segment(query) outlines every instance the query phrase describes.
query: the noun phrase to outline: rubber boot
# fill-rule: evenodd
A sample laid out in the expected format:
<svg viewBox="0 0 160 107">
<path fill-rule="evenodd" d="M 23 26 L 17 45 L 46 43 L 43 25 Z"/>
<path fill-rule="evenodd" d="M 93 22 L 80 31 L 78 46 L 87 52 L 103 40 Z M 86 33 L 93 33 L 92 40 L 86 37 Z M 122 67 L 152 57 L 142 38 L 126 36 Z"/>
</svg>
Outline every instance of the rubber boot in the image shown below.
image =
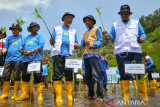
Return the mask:
<svg viewBox="0 0 160 107">
<path fill-rule="evenodd" d="M 133 80 L 132 82 L 134 86 L 135 89 L 137 90 L 136 80 Z"/>
<path fill-rule="evenodd" d="M 63 102 L 61 94 L 62 89 L 61 80 L 57 81 L 53 81 L 54 89 L 55 89 L 56 99 L 56 103 L 62 103 Z"/>
<path fill-rule="evenodd" d="M 147 101 L 148 101 L 147 91 L 147 87 L 146 80 L 144 80 L 141 84 L 140 82 L 139 89 L 140 87 L 140 91 L 142 98 L 142 100 Z"/>
<path fill-rule="evenodd" d="M 22 81 L 22 89 L 21 96 L 15 99 L 16 101 L 20 101 L 24 100 L 29 99 L 29 82 L 26 82 Z"/>
<path fill-rule="evenodd" d="M 39 102 L 41 100 L 43 100 L 42 93 L 43 88 L 44 84 L 43 82 L 39 82 L 41 83 L 37 83 L 37 89 L 39 96 L 38 94 L 38 98 Z"/>
<path fill-rule="evenodd" d="M 3 84 L 3 93 L 0 97 L 0 100 L 5 99 L 9 98 L 8 97 L 10 85 L 10 81 L 4 81 Z"/>
<path fill-rule="evenodd" d="M 69 81 L 66 81 L 66 85 L 67 93 L 67 101 L 70 101 L 68 102 L 73 101 L 72 93 L 73 87 L 73 82 Z"/>
<path fill-rule="evenodd" d="M 123 98 L 124 101 L 128 101 L 129 99 L 129 93 L 130 95 L 129 88 L 129 84 L 130 86 L 129 80 L 122 80 L 120 81 L 121 87 Z"/>
<path fill-rule="evenodd" d="M 153 88 L 155 88 L 156 90 L 157 86 L 157 82 L 154 78 L 153 83 Z"/>
<path fill-rule="evenodd" d="M 43 102 L 42 100 L 38 100 L 38 107 L 41 107 Z"/>
<path fill-rule="evenodd" d="M 13 99 L 18 98 L 18 90 L 20 85 L 20 81 L 14 81 L 14 94 L 11 98 L 11 100 L 15 100 Z"/>
<path fill-rule="evenodd" d="M 153 82 L 155 81 L 151 80 L 150 79 L 150 83 L 151 87 L 149 88 L 153 88 Z"/>
</svg>

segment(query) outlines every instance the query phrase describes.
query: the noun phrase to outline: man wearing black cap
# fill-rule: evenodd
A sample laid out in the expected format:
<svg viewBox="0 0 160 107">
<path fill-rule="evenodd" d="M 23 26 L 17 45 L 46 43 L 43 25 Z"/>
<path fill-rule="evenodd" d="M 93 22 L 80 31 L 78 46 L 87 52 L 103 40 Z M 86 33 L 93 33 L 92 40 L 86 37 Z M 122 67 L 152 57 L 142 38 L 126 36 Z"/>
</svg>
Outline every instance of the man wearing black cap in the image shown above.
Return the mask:
<svg viewBox="0 0 160 107">
<path fill-rule="evenodd" d="M 40 25 L 34 22 L 30 23 L 30 24 L 28 28 L 27 27 L 28 32 L 31 32 L 31 34 L 27 35 L 24 40 L 23 43 L 23 47 L 21 47 L 20 51 L 22 55 L 24 55 L 22 62 L 23 61 L 22 73 L 23 71 L 22 76 L 22 90 L 21 95 L 20 97 L 15 99 L 16 100 L 24 100 L 29 98 L 29 88 L 30 74 L 27 73 L 28 64 L 33 61 L 40 61 L 41 63 L 42 59 L 42 50 L 44 46 L 45 42 L 45 40 L 43 36 L 43 35 L 37 33 L 40 28 Z M 34 73 L 34 82 L 37 83 L 37 90 L 39 95 L 38 96 L 38 100 L 43 100 L 42 94 L 43 84 L 44 86 L 42 75 L 41 73 L 43 69 L 42 70 L 42 65 L 39 67 L 41 67 L 40 69 L 40 73 Z"/>
<path fill-rule="evenodd" d="M 7 57 L 6 57 L 4 66 L 5 66 L 3 74 L 3 93 L 1 97 L 0 95 L 0 99 L 3 99 L 8 98 L 9 94 L 8 96 L 10 84 L 10 77 L 12 72 L 12 68 L 14 72 L 14 95 L 10 98 L 13 100 L 18 97 L 18 91 L 20 84 L 20 76 L 21 66 L 20 66 L 22 62 L 21 63 L 22 57 L 22 56 L 19 50 L 20 50 L 21 45 L 22 47 L 21 37 L 18 33 L 22 31 L 22 28 L 17 24 L 15 23 L 11 25 L 13 26 L 8 29 L 11 30 L 12 30 L 13 35 L 6 38 L 5 44 L 1 53 L 0 54 L 1 55 L 6 53 L 7 51 Z"/>
<path fill-rule="evenodd" d="M 4 37 L 5 39 L 7 36 L 5 31 L 3 35 L 0 28 L 0 51 L 1 53 L 5 43 Z M 5 59 L 7 54 L 7 51 L 4 55 L 0 55 L 3 57 L 0 57 L 0 66 L 4 66 Z M 1 86 L 1 76 L 0 78 L 0 88 Z"/>
<path fill-rule="evenodd" d="M 70 13 L 71 12 L 66 12 L 62 17 L 62 21 L 64 21 L 64 24 L 61 26 L 56 26 L 53 31 L 52 36 L 55 40 L 56 41 L 55 44 L 53 42 L 51 37 L 50 42 L 52 46 L 53 44 L 53 48 L 51 54 L 51 55 L 53 58 L 53 68 L 54 76 L 52 77 L 55 90 L 56 96 L 56 102 L 63 102 L 61 95 L 62 88 L 61 84 L 61 80 L 63 77 L 63 72 L 64 72 L 66 80 L 67 97 L 67 101 L 71 101 L 73 100 L 72 96 L 73 84 L 73 79 L 72 70 L 68 70 L 64 69 L 65 67 L 65 58 L 69 56 L 74 56 L 75 50 L 76 49 L 78 48 L 78 43 L 77 34 L 76 30 L 70 27 L 71 23 L 72 25 L 73 18 L 76 16 Z"/>
<path fill-rule="evenodd" d="M 125 101 L 129 100 L 129 80 L 132 79 L 132 75 L 130 74 L 125 74 L 124 62 L 127 61 L 131 61 L 135 60 L 137 62 L 142 62 L 142 56 L 141 43 L 143 43 L 146 38 L 146 35 L 139 21 L 137 20 L 131 20 L 129 16 L 133 13 L 130 11 L 130 7 L 127 5 L 122 5 L 118 14 L 120 14 L 122 21 L 120 21 L 114 22 L 110 32 L 109 36 L 112 41 L 114 40 L 114 44 L 115 52 L 116 57 L 120 75 L 120 81 L 123 97 L 123 98 Z M 145 87 L 144 89 L 140 88 L 140 90 L 143 100 L 148 100 L 147 93 L 147 87 L 144 80 L 144 84 L 140 84 L 141 87 Z M 104 34 L 108 32 L 106 31 L 101 32 Z M 135 84 L 135 81 L 134 82 Z"/>
<path fill-rule="evenodd" d="M 94 98 L 94 84 L 93 77 L 97 82 L 97 100 L 99 100 L 103 99 L 103 80 L 101 75 L 101 71 L 99 59 L 100 46 L 101 46 L 103 42 L 102 37 L 102 31 L 100 26 L 98 26 L 94 27 L 94 26 L 96 23 L 96 21 L 92 15 L 89 15 L 83 18 L 83 22 L 84 22 L 88 29 L 88 30 L 84 32 L 82 41 L 81 42 L 81 46 L 84 47 L 83 57 L 84 61 L 85 69 L 85 73 L 87 84 L 89 88 L 89 92 L 87 97 L 86 97 L 82 99 Z"/>
</svg>

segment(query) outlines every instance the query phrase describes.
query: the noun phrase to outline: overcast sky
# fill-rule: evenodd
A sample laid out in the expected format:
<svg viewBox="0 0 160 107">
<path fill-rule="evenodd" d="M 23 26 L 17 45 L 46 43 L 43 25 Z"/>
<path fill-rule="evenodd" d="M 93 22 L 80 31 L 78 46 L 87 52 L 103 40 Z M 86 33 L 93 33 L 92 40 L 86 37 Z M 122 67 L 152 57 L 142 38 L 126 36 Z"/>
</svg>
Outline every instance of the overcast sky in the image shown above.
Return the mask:
<svg viewBox="0 0 160 107">
<path fill-rule="evenodd" d="M 44 24 L 41 19 L 37 20 L 35 15 L 31 13 L 34 12 L 35 7 L 39 9 L 41 6 L 42 10 L 42 15 L 48 26 L 51 32 L 53 31 L 53 27 L 64 24 L 63 23 L 61 19 L 61 18 L 65 12 L 70 12 L 76 15 L 71 26 L 77 30 L 77 34 L 79 43 L 79 45 L 83 35 L 83 33 L 86 29 L 85 25 L 82 20 L 84 16 L 88 15 L 90 14 L 94 16 L 97 21 L 96 26 L 102 26 L 101 23 L 100 18 L 97 14 L 96 7 L 101 7 L 102 17 L 103 22 L 106 30 L 110 31 L 113 22 L 121 20 L 119 15 L 117 14 L 120 10 L 120 6 L 124 4 L 126 4 L 130 5 L 131 11 L 134 13 L 131 15 L 131 19 L 138 19 L 143 15 L 147 16 L 145 15 L 152 14 L 156 9 L 160 8 L 160 0 L 0 0 L 0 27 L 7 27 L 7 30 L 14 22 L 15 24 L 15 18 L 23 17 L 21 18 L 26 21 L 27 21 L 23 26 L 23 35 L 28 35 L 29 33 L 27 30 L 27 28 L 32 21 L 34 21 L 40 24 L 41 30 L 40 28 L 39 34 L 43 34 L 45 38 L 45 44 L 44 49 L 50 49 L 52 48 L 49 43 L 48 41 L 49 41 L 50 36 Z M 8 36 L 12 35 L 12 32 L 8 30 L 7 33 Z"/>
</svg>

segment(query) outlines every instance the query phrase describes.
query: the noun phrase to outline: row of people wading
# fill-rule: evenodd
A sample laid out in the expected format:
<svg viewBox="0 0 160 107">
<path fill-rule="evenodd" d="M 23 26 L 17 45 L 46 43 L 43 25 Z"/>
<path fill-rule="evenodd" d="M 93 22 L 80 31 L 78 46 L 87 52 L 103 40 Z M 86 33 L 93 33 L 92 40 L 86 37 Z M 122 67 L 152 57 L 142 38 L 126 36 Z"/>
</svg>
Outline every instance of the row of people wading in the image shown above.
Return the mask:
<svg viewBox="0 0 160 107">
<path fill-rule="evenodd" d="M 114 50 L 116 57 L 120 76 L 120 80 L 121 88 L 124 100 L 129 100 L 129 79 L 135 80 L 132 75 L 125 74 L 124 69 L 124 61 L 142 61 L 142 56 L 141 43 L 143 43 L 146 38 L 146 35 L 139 21 L 130 19 L 130 15 L 132 14 L 128 5 L 121 6 L 119 14 L 120 14 L 122 20 L 113 23 L 110 34 L 106 31 L 102 31 L 101 26 L 94 26 L 96 23 L 96 21 L 92 15 L 89 15 L 83 18 L 83 22 L 84 22 L 88 29 L 84 32 L 82 41 L 81 42 L 81 46 L 84 47 L 83 56 L 85 72 L 86 82 L 89 89 L 88 96 L 82 99 L 96 98 L 98 100 L 104 99 L 104 88 L 107 83 L 103 84 L 103 78 L 108 78 L 104 76 L 102 79 L 103 72 L 101 75 L 101 68 L 99 58 L 100 48 L 103 42 L 102 34 L 108 36 L 114 43 Z M 22 37 L 18 34 L 23 30 L 19 25 L 14 23 L 9 29 L 12 31 L 13 35 L 6 38 L 4 46 L 1 53 L 1 56 L 7 52 L 7 55 L 5 60 L 3 76 L 3 93 L 0 97 L 0 99 L 8 98 L 10 82 L 9 82 L 12 70 L 14 70 L 14 95 L 10 98 L 17 101 L 20 100 L 24 100 L 29 98 L 29 88 L 30 74 L 27 74 L 27 69 L 29 62 L 36 61 L 42 61 L 42 50 L 44 46 L 45 42 L 44 36 L 37 33 L 40 29 L 40 25 L 34 22 L 32 22 L 27 29 L 30 34 Z M 55 92 L 56 102 L 63 102 L 61 91 L 62 91 L 61 80 L 63 76 L 63 72 L 65 74 L 67 95 L 67 101 L 72 101 L 73 79 L 72 70 L 65 69 L 65 58 L 69 56 L 73 56 L 77 48 L 78 50 L 78 44 L 77 33 L 75 29 L 69 26 L 73 23 L 72 22 L 75 17 L 75 15 L 68 12 L 62 16 L 63 25 L 54 27 L 52 35 L 53 38 L 50 38 L 49 42 L 53 47 L 51 53 L 52 58 L 53 56 L 53 69 L 54 75 L 52 76 Z M 38 100 L 43 100 L 42 94 L 43 84 L 43 79 L 41 73 L 34 73 L 34 80 L 37 85 L 38 95 Z M 140 88 L 140 90 L 143 100 L 148 100 L 146 87 L 145 81 L 139 86 L 144 88 Z M 21 96 L 18 97 L 18 90 L 20 83 L 20 72 L 22 69 L 22 87 Z M 93 77 L 97 82 L 97 95 L 95 98 L 94 88 L 94 84 Z M 1 35 L 1 39 L 6 37 L 6 34 Z M 42 66 L 41 71 L 42 73 Z"/>
</svg>

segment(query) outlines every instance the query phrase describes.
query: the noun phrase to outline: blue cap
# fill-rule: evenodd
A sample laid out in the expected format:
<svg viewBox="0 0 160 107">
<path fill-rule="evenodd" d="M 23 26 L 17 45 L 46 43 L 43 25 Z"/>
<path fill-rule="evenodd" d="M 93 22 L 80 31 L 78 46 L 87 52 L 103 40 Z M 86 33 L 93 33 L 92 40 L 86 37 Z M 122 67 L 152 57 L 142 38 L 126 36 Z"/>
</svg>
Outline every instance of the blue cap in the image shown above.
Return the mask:
<svg viewBox="0 0 160 107">
<path fill-rule="evenodd" d="M 100 53 L 101 54 L 102 54 L 101 50 Z"/>
</svg>

